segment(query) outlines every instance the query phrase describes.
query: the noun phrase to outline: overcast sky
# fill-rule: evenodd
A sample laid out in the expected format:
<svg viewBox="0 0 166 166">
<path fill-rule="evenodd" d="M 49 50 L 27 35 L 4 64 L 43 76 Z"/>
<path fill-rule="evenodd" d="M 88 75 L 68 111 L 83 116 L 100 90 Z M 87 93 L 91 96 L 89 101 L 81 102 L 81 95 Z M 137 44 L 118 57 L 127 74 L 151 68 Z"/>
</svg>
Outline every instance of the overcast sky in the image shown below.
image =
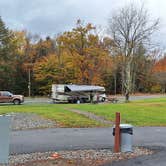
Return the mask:
<svg viewBox="0 0 166 166">
<path fill-rule="evenodd" d="M 160 18 L 161 22 L 160 23 L 160 30 L 155 37 L 160 44 L 164 47 L 166 47 L 166 41 L 165 43 L 166 35 L 166 0 L 0 0 L 0 15 L 5 23 L 10 29 L 17 30 L 26 30 L 29 32 L 36 33 L 42 35 L 42 36 L 53 35 L 63 31 L 72 29 L 75 24 L 77 19 L 80 19 L 86 22 L 90 22 L 98 26 L 100 25 L 104 27 L 107 25 L 107 21 L 112 12 L 122 6 L 132 1 L 139 4 L 144 1 L 145 6 L 148 10 L 152 18 Z"/>
</svg>

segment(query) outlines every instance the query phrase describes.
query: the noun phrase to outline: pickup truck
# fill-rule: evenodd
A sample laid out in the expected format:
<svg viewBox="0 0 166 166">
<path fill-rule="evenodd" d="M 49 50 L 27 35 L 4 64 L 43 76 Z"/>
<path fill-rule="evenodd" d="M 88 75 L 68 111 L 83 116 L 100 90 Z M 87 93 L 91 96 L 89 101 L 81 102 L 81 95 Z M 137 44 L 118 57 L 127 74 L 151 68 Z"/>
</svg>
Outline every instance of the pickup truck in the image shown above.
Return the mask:
<svg viewBox="0 0 166 166">
<path fill-rule="evenodd" d="M 12 103 L 16 105 L 18 105 L 24 102 L 24 96 L 22 95 L 14 95 L 8 91 L 0 91 L 0 103 Z"/>
</svg>

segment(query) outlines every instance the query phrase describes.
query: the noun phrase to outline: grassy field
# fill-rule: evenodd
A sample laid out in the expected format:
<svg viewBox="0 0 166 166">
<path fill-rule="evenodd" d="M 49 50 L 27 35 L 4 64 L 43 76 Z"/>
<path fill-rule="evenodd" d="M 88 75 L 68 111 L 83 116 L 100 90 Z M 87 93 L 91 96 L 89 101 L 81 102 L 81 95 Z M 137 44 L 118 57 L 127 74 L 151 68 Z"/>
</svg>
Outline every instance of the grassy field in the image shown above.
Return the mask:
<svg viewBox="0 0 166 166">
<path fill-rule="evenodd" d="M 64 108 L 66 105 L 48 104 L 43 104 L 23 105 L 14 105 L 10 104 L 12 105 L 0 105 L 0 114 L 5 114 L 11 112 L 20 112 L 31 113 L 35 113 L 45 118 L 50 119 L 56 121 L 59 125 L 61 127 L 94 127 L 105 126 L 95 121 L 85 117 L 81 115 L 76 114 L 68 111 Z"/>
<path fill-rule="evenodd" d="M 97 105 L 93 104 L 77 105 L 70 106 L 73 108 L 94 113 L 94 114 L 102 116 L 106 119 L 114 121 L 115 117 L 115 112 L 120 112 L 121 114 L 121 119 L 122 123 L 128 123 L 132 124 L 136 126 L 166 126 L 166 98 L 160 98 L 156 99 L 147 99 L 138 101 L 134 101 L 129 103 L 113 104 L 99 104 Z"/>
<path fill-rule="evenodd" d="M 69 112 L 68 109 L 72 109 L 71 108 L 89 112 L 91 112 L 97 115 L 102 116 L 106 119 L 113 121 L 114 121 L 115 116 L 115 112 L 120 112 L 121 114 L 121 119 L 122 123 L 129 123 L 135 126 L 166 126 L 166 98 L 160 98 L 156 99 L 148 99 L 140 101 L 135 101 L 128 103 L 106 104 L 39 104 L 27 105 L 25 104 L 17 106 L 13 105 L 0 105 L 0 114 L 4 114 L 10 112 L 30 112 L 35 113 L 49 119 L 55 120 L 56 122 L 60 124 L 61 127 L 97 127 L 99 126 L 104 127 L 105 125 L 99 123 L 93 120 L 91 120 L 87 118 L 82 115 L 79 115 L 75 113 Z"/>
</svg>

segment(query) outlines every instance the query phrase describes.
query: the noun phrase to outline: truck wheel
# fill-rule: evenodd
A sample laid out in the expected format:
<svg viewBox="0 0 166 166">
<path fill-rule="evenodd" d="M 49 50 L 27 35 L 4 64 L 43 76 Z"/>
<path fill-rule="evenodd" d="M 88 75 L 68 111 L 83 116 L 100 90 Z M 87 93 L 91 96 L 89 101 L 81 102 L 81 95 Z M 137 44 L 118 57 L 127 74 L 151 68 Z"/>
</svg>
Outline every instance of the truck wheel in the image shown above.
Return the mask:
<svg viewBox="0 0 166 166">
<path fill-rule="evenodd" d="M 19 99 L 14 99 L 13 104 L 15 105 L 19 105 L 21 103 Z"/>
</svg>

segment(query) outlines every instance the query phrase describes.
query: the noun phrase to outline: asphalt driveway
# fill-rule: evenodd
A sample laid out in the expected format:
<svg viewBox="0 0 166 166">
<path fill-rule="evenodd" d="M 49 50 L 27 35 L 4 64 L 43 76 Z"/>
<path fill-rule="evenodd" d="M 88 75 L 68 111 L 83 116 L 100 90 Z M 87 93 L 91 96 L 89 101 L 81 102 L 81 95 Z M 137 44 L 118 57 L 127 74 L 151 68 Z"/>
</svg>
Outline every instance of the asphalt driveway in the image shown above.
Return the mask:
<svg viewBox="0 0 166 166">
<path fill-rule="evenodd" d="M 112 135 L 112 128 L 59 128 L 55 128 L 53 129 L 32 130 L 24 131 L 15 131 L 11 133 L 11 137 L 10 152 L 12 154 L 17 154 L 35 152 L 43 152 L 53 150 L 66 150 L 89 149 L 95 149 L 112 148 L 113 146 L 114 138 Z M 134 130 L 133 141 L 133 145 L 135 146 L 158 147 L 165 147 L 166 149 L 166 127 L 135 127 Z"/>
</svg>

